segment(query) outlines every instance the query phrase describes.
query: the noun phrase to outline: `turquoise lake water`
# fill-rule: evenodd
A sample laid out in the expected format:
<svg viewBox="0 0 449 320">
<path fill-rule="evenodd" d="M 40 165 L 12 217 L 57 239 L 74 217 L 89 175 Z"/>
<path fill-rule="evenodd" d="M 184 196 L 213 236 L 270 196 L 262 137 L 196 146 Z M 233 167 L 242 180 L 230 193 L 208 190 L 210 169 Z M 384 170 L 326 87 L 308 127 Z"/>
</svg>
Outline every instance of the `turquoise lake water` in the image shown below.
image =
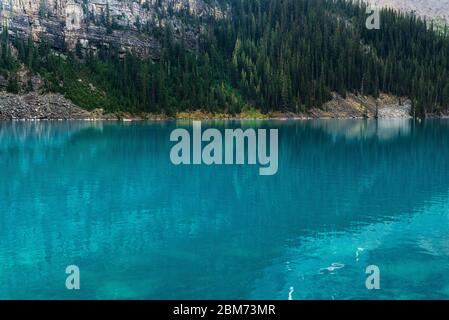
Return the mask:
<svg viewBox="0 0 449 320">
<path fill-rule="evenodd" d="M 409 120 L 312 120 L 314 121 L 203 122 L 203 127 L 279 128 L 279 170 L 275 176 L 260 176 L 258 166 L 174 166 L 170 161 L 170 132 L 178 126 L 189 127 L 189 122 L 117 123 L 111 122 L 22 122 L 0 123 L 0 299 L 289 299 L 328 299 L 449 299 L 449 120 L 428 120 L 420 124 Z M 65 288 L 65 268 L 72 263 L 80 267 L 82 289 L 72 292 Z M 366 290 L 365 267 L 376 264 L 380 270 L 380 290 Z"/>
</svg>

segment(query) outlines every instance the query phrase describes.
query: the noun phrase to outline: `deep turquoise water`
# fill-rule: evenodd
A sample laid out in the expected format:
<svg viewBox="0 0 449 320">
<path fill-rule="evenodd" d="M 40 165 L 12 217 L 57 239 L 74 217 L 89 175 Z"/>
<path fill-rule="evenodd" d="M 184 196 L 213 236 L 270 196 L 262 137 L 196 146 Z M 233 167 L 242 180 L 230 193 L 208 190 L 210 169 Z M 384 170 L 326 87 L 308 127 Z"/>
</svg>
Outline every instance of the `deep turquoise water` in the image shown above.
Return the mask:
<svg viewBox="0 0 449 320">
<path fill-rule="evenodd" d="M 215 127 L 261 127 L 279 128 L 279 170 L 276 176 L 260 176 L 256 166 L 173 166 L 169 159 L 171 129 L 187 123 L 27 122 L 0 123 L 0 299 L 95 299 L 114 298 L 139 299 L 287 299 L 291 290 L 293 299 L 449 299 L 449 120 L 430 120 L 419 124 L 409 120 L 360 121 L 356 120 L 317 120 L 293 122 L 209 122 Z M 79 265 L 81 272 L 81 291 L 70 291 L 65 288 L 65 267 L 72 264 Z M 381 270 L 381 289 L 369 291 L 365 287 L 365 267 L 374 264 Z"/>
</svg>

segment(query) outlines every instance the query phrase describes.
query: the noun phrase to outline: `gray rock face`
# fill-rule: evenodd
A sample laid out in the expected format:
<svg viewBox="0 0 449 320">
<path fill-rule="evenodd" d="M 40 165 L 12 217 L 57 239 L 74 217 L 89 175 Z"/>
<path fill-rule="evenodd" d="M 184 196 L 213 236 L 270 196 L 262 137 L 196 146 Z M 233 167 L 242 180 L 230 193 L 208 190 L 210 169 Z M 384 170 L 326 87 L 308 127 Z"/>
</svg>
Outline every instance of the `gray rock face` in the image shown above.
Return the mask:
<svg viewBox="0 0 449 320">
<path fill-rule="evenodd" d="M 130 50 L 142 55 L 153 55 L 157 56 L 160 44 L 154 37 L 150 36 L 152 29 L 170 25 L 176 34 L 183 28 L 187 39 L 194 40 L 201 30 L 182 23 L 181 15 L 212 17 L 219 20 L 225 16 L 225 11 L 217 5 L 206 4 L 203 0 L 0 0 L 0 26 L 7 26 L 11 36 L 26 40 L 31 36 L 36 43 L 44 37 L 56 48 L 65 48 L 74 49 L 77 45 L 95 50 L 102 46 L 109 46 L 113 44 L 124 50 Z"/>
<path fill-rule="evenodd" d="M 76 106 L 71 102 L 59 94 L 50 94 L 40 95 L 36 93 L 31 93 L 24 95 L 18 95 L 0 92 L 0 121 L 20 119 L 39 120 L 55 120 L 90 119 L 90 113 Z"/>
<path fill-rule="evenodd" d="M 365 1 L 373 5 L 391 7 L 402 11 L 409 12 L 414 12 L 418 15 L 424 17 L 428 19 L 440 19 L 445 22 L 449 24 L 449 0 L 367 0 Z"/>
</svg>

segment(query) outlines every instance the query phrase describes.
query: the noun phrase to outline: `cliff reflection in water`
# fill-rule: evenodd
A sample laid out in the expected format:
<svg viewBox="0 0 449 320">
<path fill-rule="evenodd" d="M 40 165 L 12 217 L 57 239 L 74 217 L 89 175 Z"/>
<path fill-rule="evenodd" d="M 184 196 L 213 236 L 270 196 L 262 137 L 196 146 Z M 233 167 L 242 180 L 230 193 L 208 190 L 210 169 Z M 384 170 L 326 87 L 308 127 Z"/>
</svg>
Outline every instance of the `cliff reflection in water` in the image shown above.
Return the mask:
<svg viewBox="0 0 449 320">
<path fill-rule="evenodd" d="M 344 137 L 347 139 L 359 139 L 376 138 L 380 140 L 385 140 L 397 138 L 399 136 L 406 136 L 410 134 L 412 129 L 413 121 L 409 119 L 404 119 L 401 118 L 397 119 L 382 119 L 378 121 L 368 120 L 364 121 L 360 120 L 346 119 L 336 121 L 334 120 L 315 120 L 310 122 L 310 126 L 316 129 L 320 129 L 328 133 L 333 137 Z"/>
<path fill-rule="evenodd" d="M 279 129 L 279 172 L 273 177 L 259 176 L 257 166 L 172 166 L 169 157 L 170 146 L 169 137 L 177 122 L 123 123 L 56 122 L 0 124 L 0 288 L 0 298 L 186 298 L 285 298 L 290 280 L 313 276 L 303 270 L 315 270 L 312 282 L 302 282 L 301 298 L 357 298 L 360 293 L 351 287 L 351 281 L 359 281 L 358 269 L 364 277 L 363 265 L 348 261 L 348 252 L 354 255 L 363 234 L 379 245 L 366 247 L 364 261 L 392 268 L 407 265 L 407 261 L 417 261 L 415 256 L 445 240 L 449 228 L 444 219 L 449 184 L 448 151 L 449 120 L 438 120 L 415 123 L 411 120 L 315 120 L 307 121 L 203 122 L 203 126 L 225 127 L 254 126 Z M 421 277 L 419 283 L 397 285 L 394 291 L 387 288 L 372 298 L 416 297 L 422 291 L 430 298 L 437 294 L 424 289 L 427 277 Z M 428 259 L 428 268 L 422 272 L 442 280 L 438 297 L 445 296 L 444 286 L 448 284 L 448 251 L 436 249 L 439 259 Z M 83 289 L 76 293 L 64 290 L 65 266 L 75 263 L 81 267 Z M 324 276 L 316 277 L 320 269 L 345 259 L 345 267 L 330 281 L 340 289 L 334 292 L 318 289 L 328 287 L 330 280 Z M 393 223 L 399 224 L 401 238 L 395 238 L 387 226 Z M 391 259 L 391 251 L 401 252 L 402 261 Z M 299 258 L 303 254 L 311 255 L 322 252 L 311 260 Z M 412 221 L 425 221 L 428 225 L 422 230 L 417 229 L 420 224 Z M 305 262 L 304 269 L 286 263 Z M 433 239 L 432 222 L 440 229 Z M 332 242 L 322 241 L 323 237 L 332 238 Z M 381 231 L 368 233 L 371 227 Z M 321 247 L 310 247 L 311 241 Z M 398 250 L 405 247 L 411 249 L 406 252 Z"/>
</svg>

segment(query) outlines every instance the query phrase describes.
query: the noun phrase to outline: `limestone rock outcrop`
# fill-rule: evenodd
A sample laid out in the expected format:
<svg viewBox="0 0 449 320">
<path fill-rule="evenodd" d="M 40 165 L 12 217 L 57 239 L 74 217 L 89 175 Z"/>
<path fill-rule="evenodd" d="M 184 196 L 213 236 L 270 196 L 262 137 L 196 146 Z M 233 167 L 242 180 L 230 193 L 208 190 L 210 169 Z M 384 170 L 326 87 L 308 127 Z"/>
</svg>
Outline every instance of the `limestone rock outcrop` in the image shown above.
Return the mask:
<svg viewBox="0 0 449 320">
<path fill-rule="evenodd" d="M 27 41 L 30 37 L 37 42 L 44 38 L 55 48 L 66 48 L 74 50 L 78 45 L 82 48 L 95 50 L 102 46 L 116 45 L 122 50 L 131 50 L 141 55 L 152 55 L 157 56 L 160 45 L 153 32 L 155 28 L 163 28 L 169 23 L 175 35 L 179 36 L 182 30 L 187 40 L 194 41 L 202 29 L 183 22 L 182 16 L 209 17 L 220 19 L 226 15 L 226 11 L 215 2 L 200 0 L 0 0 L 0 26 L 7 29 L 11 36 Z"/>
</svg>

